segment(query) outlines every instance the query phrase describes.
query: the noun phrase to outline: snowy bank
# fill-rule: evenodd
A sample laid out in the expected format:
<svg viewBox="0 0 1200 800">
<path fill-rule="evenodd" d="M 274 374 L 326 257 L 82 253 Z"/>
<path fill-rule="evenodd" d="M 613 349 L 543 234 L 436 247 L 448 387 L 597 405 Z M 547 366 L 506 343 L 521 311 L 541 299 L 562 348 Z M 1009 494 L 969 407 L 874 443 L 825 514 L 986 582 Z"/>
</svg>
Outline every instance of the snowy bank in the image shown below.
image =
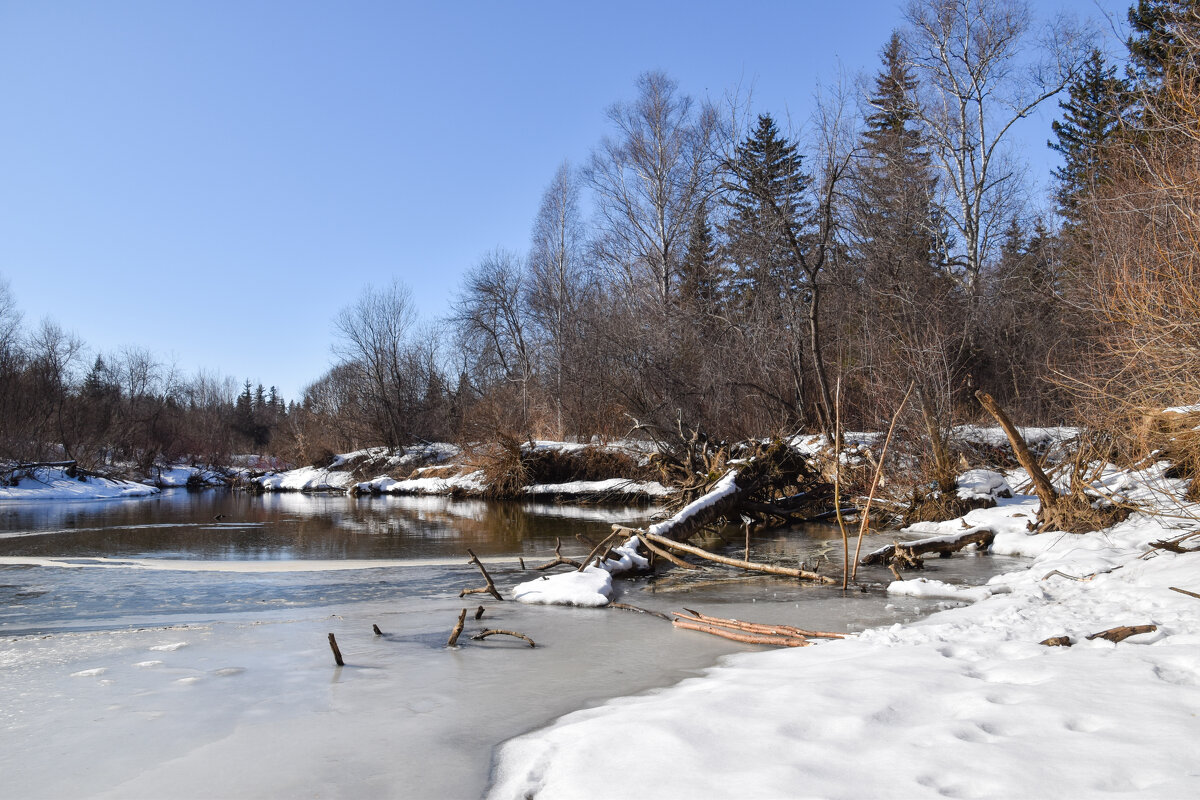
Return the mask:
<svg viewBox="0 0 1200 800">
<path fill-rule="evenodd" d="M 637 553 L 638 539 L 631 536 L 624 544 L 610 548 L 611 555 L 594 566 L 590 565 L 582 570 L 543 576 L 517 585 L 512 591 L 512 598 L 522 603 L 548 605 L 568 605 L 586 607 L 599 607 L 607 605 L 613 597 L 613 577 L 637 569 L 649 568 L 649 561 Z"/>
<path fill-rule="evenodd" d="M 1133 797 L 1190 798 L 1200 793 L 1194 746 L 1200 730 L 1200 602 L 1170 587 L 1200 591 L 1200 552 L 1172 552 L 1150 544 L 1200 528 L 1200 506 L 1182 507 L 1177 494 L 1169 516 L 1138 513 L 1103 532 L 1031 535 L 1026 524 L 1037 512 L 1034 498 L 1017 497 L 950 523 L 922 526 L 913 533 L 942 533 L 985 525 L 996 531 L 995 550 L 1031 556 L 1030 568 L 994 577 L 978 594 L 953 593 L 953 598 L 977 603 L 941 612 L 909 626 L 868 630 L 858 637 L 809 647 L 731 657 L 706 675 L 658 693 L 627 698 L 568 715 L 549 727 L 508 742 L 499 752 L 490 798 L 657 797 L 972 797 L 979 798 L 1095 796 L 1117 792 Z M 637 741 L 639 754 L 614 770 L 595 770 L 596 741 Z M 1172 488 L 1160 465 L 1129 477 L 1131 494 Z M 1085 637 L 1118 625 L 1153 624 L 1157 630 L 1116 643 Z M 896 593 L 942 596 L 934 582 L 905 581 Z M 1072 647 L 1043 647 L 1041 640 L 1066 635 Z"/>
<path fill-rule="evenodd" d="M 143 497 L 159 493 L 158 487 L 130 481 L 124 481 L 80 474 L 74 478 L 67 475 L 65 469 L 57 467 L 39 467 L 28 470 L 26 474 L 18 479 L 16 486 L 0 486 L 0 500 L 34 501 L 85 500 Z"/>
</svg>

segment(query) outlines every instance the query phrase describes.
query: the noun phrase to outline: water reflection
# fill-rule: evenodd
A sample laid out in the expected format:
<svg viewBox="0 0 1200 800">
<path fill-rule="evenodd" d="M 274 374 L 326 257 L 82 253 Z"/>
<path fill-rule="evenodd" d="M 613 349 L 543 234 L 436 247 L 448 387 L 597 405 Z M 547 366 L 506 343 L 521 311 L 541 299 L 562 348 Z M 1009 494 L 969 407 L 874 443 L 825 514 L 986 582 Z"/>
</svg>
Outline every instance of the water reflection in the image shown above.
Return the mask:
<svg viewBox="0 0 1200 800">
<path fill-rule="evenodd" d="M 172 491 L 153 498 L 123 501 L 9 505 L 0 508 L 0 555 L 53 556 L 167 557 L 212 560 L 281 559 L 384 559 L 438 557 L 463 554 L 468 546 L 482 555 L 541 555 L 549 552 L 556 537 L 572 542 L 577 534 L 594 537 L 606 534 L 612 522 L 632 523 L 647 519 L 646 508 L 569 508 L 538 504 L 495 503 L 439 497 L 380 497 L 354 498 L 338 495 L 271 494 L 255 495 L 216 490 L 201 492 Z"/>
</svg>

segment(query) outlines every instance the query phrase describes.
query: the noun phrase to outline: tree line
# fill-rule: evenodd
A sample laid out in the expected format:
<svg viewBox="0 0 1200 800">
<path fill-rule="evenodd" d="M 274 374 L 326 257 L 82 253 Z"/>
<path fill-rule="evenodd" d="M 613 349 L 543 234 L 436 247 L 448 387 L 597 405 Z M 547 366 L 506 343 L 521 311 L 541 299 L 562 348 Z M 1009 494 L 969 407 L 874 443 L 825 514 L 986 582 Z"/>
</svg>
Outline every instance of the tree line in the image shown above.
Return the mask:
<svg viewBox="0 0 1200 800">
<path fill-rule="evenodd" d="M 51 323 L 22 334 L 8 293 L 0 293 L 0 444 L 9 456 L 50 442 L 69 451 L 108 446 L 133 453 L 268 451 L 302 463 L 368 445 L 398 446 L 417 441 L 694 435 L 731 439 L 849 426 L 878 430 L 911 392 L 902 425 L 920 444 L 939 483 L 953 475 L 948 439 L 953 426 L 978 416 L 972 395 L 983 389 L 1029 424 L 1089 420 L 1119 434 L 1145 409 L 1198 400 L 1197 176 L 1200 135 L 1200 18 L 1195 0 L 1139 0 L 1128 11 L 1131 32 L 1123 59 L 1111 62 L 1084 31 L 1057 20 L 1040 29 L 1026 4 L 1012 0 L 928 0 L 907 5 L 904 26 L 882 44 L 877 71 L 860 86 L 824 90 L 802 137 L 744 98 L 698 101 L 664 72 L 643 73 L 629 98 L 607 109 L 608 127 L 584 165 L 561 164 L 545 189 L 526 252 L 488 251 L 467 272 L 448 317 L 422 327 L 403 283 L 369 288 L 334 320 L 337 363 L 289 406 L 202 376 L 186 382 L 147 365 L 147 354 L 130 350 L 79 374 L 81 345 Z M 1013 126 L 1054 99 L 1061 109 L 1048 145 L 1061 155 L 1050 208 L 1032 189 L 1013 145 Z"/>
</svg>

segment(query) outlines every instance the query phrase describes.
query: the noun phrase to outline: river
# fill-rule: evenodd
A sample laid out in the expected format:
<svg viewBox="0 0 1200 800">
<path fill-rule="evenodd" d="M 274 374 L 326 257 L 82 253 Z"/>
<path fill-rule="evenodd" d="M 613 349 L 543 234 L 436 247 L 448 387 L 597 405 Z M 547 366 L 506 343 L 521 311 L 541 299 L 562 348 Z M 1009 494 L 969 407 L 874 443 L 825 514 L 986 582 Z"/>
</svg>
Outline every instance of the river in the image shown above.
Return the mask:
<svg viewBox="0 0 1200 800">
<path fill-rule="evenodd" d="M 560 538 L 566 555 L 584 552 L 575 534 L 601 538 L 613 523 L 644 523 L 648 510 L 395 497 L 367 498 L 177 490 L 141 500 L 0 505 L 0 768 L 9 794 L 25 797 L 478 797 L 487 785 L 493 747 L 568 712 L 695 677 L 725 654 L 759 649 L 673 628 L 662 620 L 621 610 L 532 607 L 457 592 L 483 583 L 466 559 L 467 547 L 483 557 L 502 592 L 530 576 L 517 562 L 542 563 Z M 907 621 L 937 608 L 936 602 L 798 584 L 775 578 L 746 578 L 726 570 L 684 575 L 677 570 L 656 578 L 619 581 L 622 601 L 667 612 L 686 606 L 717 615 L 841 631 Z M 813 563 L 840 559 L 840 542 L 830 526 L 807 526 L 756 536 L 752 557 Z M 977 584 L 1016 561 L 991 557 L 966 557 L 934 562 L 931 578 Z M 470 620 L 459 649 L 443 646 L 460 608 L 486 607 L 483 621 Z M 466 637 L 486 624 L 522 631 L 539 645 L 498 637 L 479 643 Z M 326 639 L 335 632 L 347 666 L 335 668 Z"/>
</svg>

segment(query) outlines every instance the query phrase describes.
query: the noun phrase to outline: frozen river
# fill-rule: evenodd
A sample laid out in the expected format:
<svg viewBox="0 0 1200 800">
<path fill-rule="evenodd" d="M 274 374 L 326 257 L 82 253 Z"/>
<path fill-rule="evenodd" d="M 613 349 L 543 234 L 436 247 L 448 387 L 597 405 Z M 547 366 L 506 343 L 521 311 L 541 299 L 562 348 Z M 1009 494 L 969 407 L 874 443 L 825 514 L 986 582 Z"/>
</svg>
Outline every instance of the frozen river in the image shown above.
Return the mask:
<svg viewBox="0 0 1200 800">
<path fill-rule="evenodd" d="M 672 627 L 652 617 L 617 610 L 531 607 L 456 594 L 483 582 L 465 559 L 468 546 L 484 558 L 502 592 L 524 578 L 517 557 L 535 565 L 548 558 L 559 536 L 566 554 L 582 554 L 576 532 L 599 539 L 613 522 L 644 522 L 645 510 L 500 504 L 439 498 L 359 498 L 179 491 L 144 500 L 0 505 L 0 769 L 8 794 L 24 797 L 478 797 L 486 787 L 494 745 L 575 709 L 675 683 L 712 665 L 724 654 L 756 649 Z M 906 620 L 936 608 L 930 601 L 890 599 L 880 591 L 851 593 L 766 578 L 745 579 L 724 571 L 619 583 L 623 602 L 667 612 L 686 606 L 716 615 L 845 631 Z M 757 537 L 752 555 L 791 561 L 841 557 L 830 527 L 809 527 Z M 939 579 L 977 584 L 1012 561 L 982 556 L 944 562 Z M 515 640 L 470 641 L 466 636 L 484 624 L 523 631 L 539 644 L 534 650 Z M 460 649 L 443 647 L 461 607 L 489 609 L 481 622 L 469 621 Z M 335 632 L 347 665 L 336 669 L 326 640 Z"/>
</svg>

